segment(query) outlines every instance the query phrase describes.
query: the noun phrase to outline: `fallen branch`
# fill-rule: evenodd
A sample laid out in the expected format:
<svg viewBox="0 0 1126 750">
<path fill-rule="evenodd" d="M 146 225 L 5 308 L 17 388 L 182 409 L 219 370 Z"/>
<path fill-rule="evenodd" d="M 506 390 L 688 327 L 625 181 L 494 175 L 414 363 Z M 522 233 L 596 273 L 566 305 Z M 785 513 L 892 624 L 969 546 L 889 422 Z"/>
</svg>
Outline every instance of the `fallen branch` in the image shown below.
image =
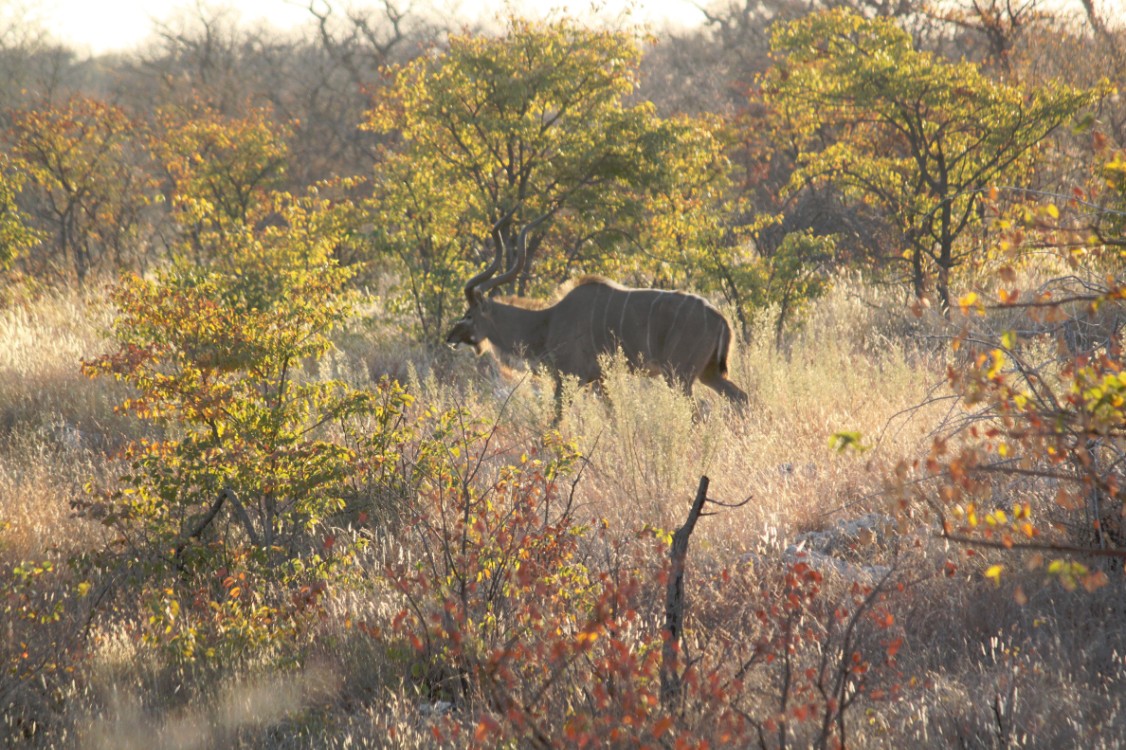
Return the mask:
<svg viewBox="0 0 1126 750">
<path fill-rule="evenodd" d="M 943 531 L 937 535 L 941 539 L 964 546 L 1015 551 L 1026 551 L 1049 552 L 1081 556 L 1104 557 L 1126 559 L 1126 549 L 1114 548 L 1103 548 L 1047 542 L 1023 541 L 1008 541 L 974 537 Z"/>
</svg>

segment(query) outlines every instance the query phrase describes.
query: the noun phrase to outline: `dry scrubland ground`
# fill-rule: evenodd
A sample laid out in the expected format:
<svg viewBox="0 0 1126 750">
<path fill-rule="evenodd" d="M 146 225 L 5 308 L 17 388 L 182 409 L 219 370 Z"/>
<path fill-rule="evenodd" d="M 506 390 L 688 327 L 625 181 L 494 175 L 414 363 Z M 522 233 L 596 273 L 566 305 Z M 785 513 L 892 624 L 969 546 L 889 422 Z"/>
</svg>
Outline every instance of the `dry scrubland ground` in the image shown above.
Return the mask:
<svg viewBox="0 0 1126 750">
<path fill-rule="evenodd" d="M 1017 607 L 1009 579 L 1000 588 L 982 580 L 974 562 L 936 544 L 921 515 L 895 528 L 881 489 L 897 462 L 921 456 L 954 407 L 942 384 L 948 353 L 940 320 L 905 315 L 900 299 L 844 279 L 816 307 L 784 353 L 776 351 L 766 330 L 733 355 L 731 377 L 751 395 L 746 416 L 736 417 L 709 390 L 698 388 L 704 418 L 693 419 L 694 405 L 659 383 L 611 370 L 604 399 L 587 392 L 574 392 L 560 429 L 590 460 L 575 491 L 581 517 L 606 520 L 612 535 L 629 536 L 645 525 L 671 530 L 682 522 L 701 474 L 712 477 L 711 497 L 749 504 L 702 520 L 691 540 L 689 564 L 689 642 L 710 626 L 709 618 L 758 607 L 753 581 L 781 565 L 798 539 L 822 557 L 827 589 L 839 591 L 878 566 L 896 566 L 911 585 L 896 599 L 896 630 L 903 638 L 897 664 L 905 685 L 897 700 L 862 704 L 849 717 L 849 742 L 858 746 L 1116 746 L 1126 734 L 1121 682 L 1123 630 L 1120 581 L 1090 595 L 1025 579 L 1028 605 Z M 38 715 L 53 718 L 31 744 L 94 747 L 312 747 L 429 746 L 429 703 L 403 684 L 380 645 L 347 626 L 390 613 L 378 582 L 334 594 L 300 664 L 281 671 L 250 658 L 239 664 L 171 667 L 108 620 L 96 624 L 86 660 L 62 694 L 49 699 L 4 687 L 12 743 Z M 0 312 L 0 556 L 6 566 L 28 558 L 52 558 L 61 567 L 68 556 L 102 542 L 101 528 L 72 518 L 69 503 L 91 479 L 106 478 L 106 457 L 139 429 L 111 408 L 124 395 L 110 381 L 83 379 L 77 362 L 107 349 L 103 334 L 111 315 L 102 301 L 55 298 Z M 424 404 L 459 405 L 502 424 L 496 441 L 515 457 L 550 425 L 550 387 L 533 375 L 517 373 L 496 380 L 467 354 L 405 355 L 394 334 L 363 327 L 343 339 L 336 369 L 359 381 L 386 371 L 412 379 L 411 389 Z M 745 601 L 710 601 L 711 581 L 725 567 L 746 579 Z M 829 435 L 838 430 L 860 431 L 868 452 L 837 454 L 829 449 Z M 942 574 L 947 554 L 960 562 L 956 576 Z M 394 548 L 388 539 L 372 556 Z"/>
</svg>

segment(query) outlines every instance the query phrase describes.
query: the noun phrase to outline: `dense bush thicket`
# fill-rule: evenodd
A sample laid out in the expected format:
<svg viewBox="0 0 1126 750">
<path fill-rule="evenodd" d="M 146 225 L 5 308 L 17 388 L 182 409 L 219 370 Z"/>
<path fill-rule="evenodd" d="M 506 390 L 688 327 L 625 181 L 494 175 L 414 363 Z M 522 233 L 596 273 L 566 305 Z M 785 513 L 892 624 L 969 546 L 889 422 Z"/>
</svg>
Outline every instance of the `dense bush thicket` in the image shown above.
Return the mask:
<svg viewBox="0 0 1126 750">
<path fill-rule="evenodd" d="M 388 2 L 369 12 L 312 4 L 307 37 L 275 38 L 203 12 L 131 56 L 84 60 L 30 32 L 0 38 L 0 296 L 9 351 L 0 360 L 0 472 L 1 732 L 34 746 L 124 746 L 159 716 L 158 744 L 280 746 L 755 747 L 936 744 L 1112 747 L 1125 729 L 1126 381 L 1122 359 L 1126 237 L 1126 33 L 1086 2 L 1082 19 L 1039 3 L 831 3 L 828 9 L 783 0 L 710 6 L 702 29 L 650 38 L 633 28 L 596 29 L 566 17 L 455 32 Z M 437 346 L 462 309 L 462 285 L 536 218 L 514 291 L 546 299 L 570 277 L 597 272 L 631 285 L 695 289 L 732 315 L 746 351 L 731 362 L 751 391 L 747 413 L 693 403 L 610 362 L 599 395 L 570 389 L 561 421 L 540 390 L 494 378 Z M 673 532 L 705 466 L 722 493 L 754 494 L 756 525 L 701 520 L 680 599 L 688 530 Z M 135 706 L 115 695 L 124 676 L 146 687 Z M 703 482 L 699 502 L 730 519 L 745 511 L 709 497 Z"/>
</svg>

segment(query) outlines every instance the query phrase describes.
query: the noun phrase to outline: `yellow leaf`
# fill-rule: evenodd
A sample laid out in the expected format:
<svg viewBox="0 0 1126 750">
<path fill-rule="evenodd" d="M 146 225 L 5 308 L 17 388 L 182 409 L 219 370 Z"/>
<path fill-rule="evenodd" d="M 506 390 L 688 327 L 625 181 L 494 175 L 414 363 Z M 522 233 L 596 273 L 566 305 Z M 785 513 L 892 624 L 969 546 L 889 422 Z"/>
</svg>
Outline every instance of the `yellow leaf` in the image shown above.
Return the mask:
<svg viewBox="0 0 1126 750">
<path fill-rule="evenodd" d="M 593 644 L 598 639 L 599 635 L 597 631 L 585 631 L 579 633 L 577 636 L 578 645 L 583 646 L 588 646 Z"/>
<path fill-rule="evenodd" d="M 995 349 L 991 351 L 992 363 L 987 372 L 987 377 L 991 379 L 997 376 L 1000 372 L 1005 362 L 1005 358 L 1003 352 L 999 349 Z"/>
<path fill-rule="evenodd" d="M 997 586 L 1000 582 L 1000 577 L 1003 570 L 1003 566 L 998 564 L 994 564 L 987 569 L 984 574 L 984 577 L 988 579 L 992 579 Z"/>
</svg>

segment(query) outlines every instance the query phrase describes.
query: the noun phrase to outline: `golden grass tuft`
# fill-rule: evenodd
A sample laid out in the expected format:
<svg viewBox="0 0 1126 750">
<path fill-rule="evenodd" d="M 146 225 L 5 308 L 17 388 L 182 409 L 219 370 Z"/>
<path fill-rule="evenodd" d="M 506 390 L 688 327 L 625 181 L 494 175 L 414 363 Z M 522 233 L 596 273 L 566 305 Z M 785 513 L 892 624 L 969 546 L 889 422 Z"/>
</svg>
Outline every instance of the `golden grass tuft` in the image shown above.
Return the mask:
<svg viewBox="0 0 1126 750">
<path fill-rule="evenodd" d="M 115 415 L 114 406 L 124 398 L 124 389 L 108 380 L 91 381 L 80 372 L 81 361 L 102 353 L 108 347 L 106 338 L 113 312 L 105 300 L 71 293 L 57 293 L 0 310 L 0 339 L 6 343 L 0 350 L 0 436 L 35 429 L 43 430 L 48 438 L 59 442 L 107 445 L 119 442 L 119 432 L 127 423 Z"/>
</svg>

